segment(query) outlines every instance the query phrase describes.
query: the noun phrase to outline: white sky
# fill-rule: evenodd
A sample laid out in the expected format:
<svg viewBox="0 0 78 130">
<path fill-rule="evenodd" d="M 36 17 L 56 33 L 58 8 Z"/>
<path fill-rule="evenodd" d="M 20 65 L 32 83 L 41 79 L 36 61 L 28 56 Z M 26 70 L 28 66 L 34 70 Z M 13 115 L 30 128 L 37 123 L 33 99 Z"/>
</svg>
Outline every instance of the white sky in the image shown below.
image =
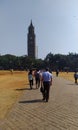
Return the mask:
<svg viewBox="0 0 78 130">
<path fill-rule="evenodd" d="M 63 54 L 68 54 L 69 52 L 78 53 L 78 0 L 0 0 L 0 53 L 1 55 L 6 54 L 12 54 L 17 56 L 26 55 L 27 53 L 27 39 L 28 27 L 30 24 L 32 18 L 33 27 L 34 26 L 35 27 L 36 41 L 36 43 L 38 47 L 38 58 L 45 58 L 47 54 L 51 52 L 51 53 L 56 54 L 58 53 Z"/>
</svg>

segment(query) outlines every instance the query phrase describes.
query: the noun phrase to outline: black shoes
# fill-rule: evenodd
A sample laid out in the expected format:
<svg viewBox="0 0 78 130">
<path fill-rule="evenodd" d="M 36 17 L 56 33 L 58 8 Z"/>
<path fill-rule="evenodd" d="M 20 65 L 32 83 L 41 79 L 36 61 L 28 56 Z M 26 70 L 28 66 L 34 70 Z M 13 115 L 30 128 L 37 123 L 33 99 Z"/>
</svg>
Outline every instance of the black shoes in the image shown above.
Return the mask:
<svg viewBox="0 0 78 130">
<path fill-rule="evenodd" d="M 44 100 L 45 100 L 45 98 L 41 99 Z"/>
<path fill-rule="evenodd" d="M 45 99 L 46 98 L 41 99 L 44 101 Z M 46 101 L 47 102 L 48 102 L 47 98 Z"/>
</svg>

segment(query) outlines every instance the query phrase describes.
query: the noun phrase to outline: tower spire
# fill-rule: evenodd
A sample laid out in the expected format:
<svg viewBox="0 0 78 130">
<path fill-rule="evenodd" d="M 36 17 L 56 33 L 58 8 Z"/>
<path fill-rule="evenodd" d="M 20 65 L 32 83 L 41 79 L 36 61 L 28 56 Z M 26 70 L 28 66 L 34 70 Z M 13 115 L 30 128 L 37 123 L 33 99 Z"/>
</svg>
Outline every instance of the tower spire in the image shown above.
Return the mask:
<svg viewBox="0 0 78 130">
<path fill-rule="evenodd" d="M 32 23 L 32 18 L 31 20 L 31 25 Z"/>
<path fill-rule="evenodd" d="M 33 27 L 32 20 L 31 18 L 30 26 Z"/>
<path fill-rule="evenodd" d="M 34 27 L 32 23 L 32 19 L 28 28 L 28 35 L 27 33 L 28 41 L 27 39 L 28 43 L 27 41 L 28 54 L 29 57 L 36 58 L 36 45 L 35 38 Z"/>
</svg>

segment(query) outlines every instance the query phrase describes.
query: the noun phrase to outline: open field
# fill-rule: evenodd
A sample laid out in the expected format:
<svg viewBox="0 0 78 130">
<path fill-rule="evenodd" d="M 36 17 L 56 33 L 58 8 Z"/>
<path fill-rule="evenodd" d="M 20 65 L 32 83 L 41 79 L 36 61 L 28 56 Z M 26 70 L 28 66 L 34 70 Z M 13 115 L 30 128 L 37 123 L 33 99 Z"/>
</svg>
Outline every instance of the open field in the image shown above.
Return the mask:
<svg viewBox="0 0 78 130">
<path fill-rule="evenodd" d="M 59 72 L 59 75 L 57 75 L 66 79 L 74 82 L 74 72 L 67 72 L 69 73 L 65 72 Z M 54 74 L 55 75 L 56 75 L 55 71 Z"/>
<path fill-rule="evenodd" d="M 13 72 L 13 74 L 9 71 L 0 71 L 0 119 L 3 119 L 9 110 L 18 98 L 23 91 L 18 91 L 21 90 L 27 87 L 28 83 L 27 72 L 24 71 L 20 72 L 22 71 L 17 71 Z"/>
<path fill-rule="evenodd" d="M 13 75 L 10 71 L 0 71 L 0 119 L 3 119 L 6 115 L 12 106 L 16 101 L 22 93 L 23 91 L 21 90 L 23 90 L 28 86 L 28 82 L 27 73 L 26 71 L 13 71 Z M 68 80 L 72 80 L 74 82 L 73 74 L 75 73 L 71 73 L 61 72 L 60 71 L 59 76 L 63 77 Z M 54 75 L 55 75 L 54 71 L 53 74 Z"/>
</svg>

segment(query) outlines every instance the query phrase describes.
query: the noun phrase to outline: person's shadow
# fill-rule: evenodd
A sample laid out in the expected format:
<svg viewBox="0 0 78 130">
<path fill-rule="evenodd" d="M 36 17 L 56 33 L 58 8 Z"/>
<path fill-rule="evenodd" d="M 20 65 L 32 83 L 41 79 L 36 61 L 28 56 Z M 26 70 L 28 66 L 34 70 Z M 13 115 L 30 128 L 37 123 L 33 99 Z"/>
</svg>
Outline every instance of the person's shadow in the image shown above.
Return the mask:
<svg viewBox="0 0 78 130">
<path fill-rule="evenodd" d="M 29 90 L 31 89 L 29 88 L 21 88 L 17 89 L 14 90 L 18 91 Z"/>
<path fill-rule="evenodd" d="M 36 100 L 31 100 L 23 101 L 19 101 L 19 103 L 33 103 L 44 102 L 40 99 L 34 99 Z"/>
</svg>

